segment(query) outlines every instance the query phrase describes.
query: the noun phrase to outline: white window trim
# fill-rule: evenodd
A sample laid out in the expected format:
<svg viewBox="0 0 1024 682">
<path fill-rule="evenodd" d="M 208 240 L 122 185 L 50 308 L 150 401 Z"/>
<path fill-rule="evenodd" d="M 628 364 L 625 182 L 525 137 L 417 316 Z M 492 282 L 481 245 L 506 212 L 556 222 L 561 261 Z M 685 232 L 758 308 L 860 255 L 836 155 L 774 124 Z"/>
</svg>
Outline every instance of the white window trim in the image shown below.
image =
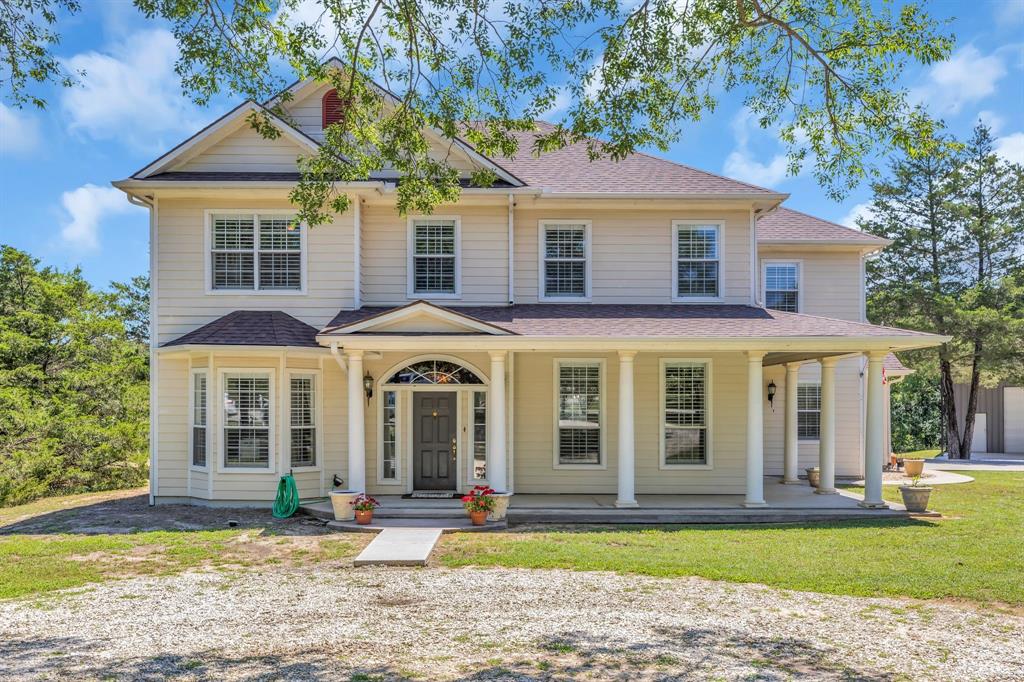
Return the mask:
<svg viewBox="0 0 1024 682">
<path fill-rule="evenodd" d="M 561 220 L 547 219 L 538 221 L 538 301 L 543 302 L 590 302 L 592 298 L 592 220 L 575 220 L 565 219 Z M 545 269 L 546 233 L 548 226 L 573 225 L 581 225 L 585 225 L 585 292 L 583 296 L 549 296 L 545 294 L 546 267 Z"/>
<path fill-rule="evenodd" d="M 563 357 L 554 359 L 552 372 L 553 382 L 553 445 L 552 464 L 554 470 L 607 470 L 607 451 L 606 442 L 608 426 L 606 417 L 607 411 L 607 383 L 606 362 L 604 358 Z M 599 425 L 600 430 L 599 447 L 599 464 L 564 464 L 559 461 L 559 446 L 560 442 L 559 431 L 560 390 L 560 366 L 574 364 L 587 365 L 596 363 L 599 367 L 599 380 L 600 402 Z"/>
<path fill-rule="evenodd" d="M 671 230 L 671 239 L 672 249 L 671 256 L 672 268 L 671 301 L 681 303 L 724 303 L 725 225 L 725 221 L 721 219 L 698 220 L 694 219 L 679 219 L 672 221 Z M 715 297 L 679 297 L 678 292 L 678 272 L 679 268 L 678 247 L 679 227 L 714 226 L 717 231 L 717 246 L 718 278 L 717 287 L 719 295 Z"/>
<path fill-rule="evenodd" d="M 402 406 L 404 394 L 401 390 L 384 382 L 385 378 L 383 377 L 377 381 L 376 393 L 377 399 L 376 439 L 377 443 L 376 458 L 376 484 L 384 486 L 398 486 L 402 485 L 404 469 L 402 459 L 403 430 L 402 426 L 403 412 Z M 395 479 L 383 478 L 383 458 L 384 440 L 383 436 L 384 414 L 384 406 L 383 391 L 395 392 Z"/>
<path fill-rule="evenodd" d="M 813 445 L 820 444 L 821 411 L 820 398 L 820 390 L 821 386 L 820 381 L 798 381 L 798 403 L 796 407 L 797 411 L 797 437 L 798 447 L 802 444 Z M 819 416 L 819 438 L 801 438 L 799 435 L 799 415 L 801 411 L 809 413 L 816 412 Z M 809 410 L 800 410 L 799 405 L 799 385 L 809 385 L 818 386 L 819 390 L 819 409 L 815 411 Z"/>
<path fill-rule="evenodd" d="M 767 281 L 766 277 L 768 265 L 795 265 L 797 269 L 797 313 L 804 313 L 804 267 L 802 259 L 761 259 L 761 301 L 763 306 L 768 309 L 767 305 L 766 288 Z"/>
<path fill-rule="evenodd" d="M 713 373 L 712 360 L 708 358 L 680 358 L 660 358 L 659 363 L 659 411 L 658 415 L 659 441 L 659 470 L 714 470 L 713 425 Z M 666 390 L 665 371 L 667 366 L 679 363 L 701 363 L 705 365 L 705 418 L 706 440 L 706 462 L 702 464 L 666 463 L 666 453 L 665 432 Z"/>
<path fill-rule="evenodd" d="M 300 226 L 300 271 L 301 280 L 300 289 L 258 289 L 259 278 L 258 215 L 296 215 L 295 209 L 225 209 L 204 209 L 204 290 L 206 295 L 216 296 L 231 295 L 249 296 L 253 295 L 266 296 L 294 296 L 307 294 L 308 272 L 308 227 L 304 222 Z M 214 288 L 212 280 L 212 216 L 217 215 L 232 215 L 230 214 L 252 215 L 255 222 L 257 234 L 255 236 L 254 288 L 250 289 L 244 288 Z"/>
<path fill-rule="evenodd" d="M 407 222 L 407 298 L 414 300 L 454 300 L 462 298 L 462 270 L 461 263 L 462 259 L 461 242 L 461 215 L 417 215 L 408 217 Z M 455 293 L 416 293 L 415 288 L 414 266 L 415 250 L 415 222 L 430 220 L 447 220 L 454 221 L 455 255 Z"/>
<path fill-rule="evenodd" d="M 194 471 L 208 472 L 210 468 L 211 456 L 211 383 L 208 368 L 192 368 L 189 373 L 188 402 L 189 425 L 188 432 L 188 456 L 189 468 Z M 194 435 L 194 428 L 198 425 L 194 424 L 195 402 L 195 375 L 203 375 L 206 379 L 206 422 L 205 426 L 206 466 L 195 465 L 193 457 Z"/>
<path fill-rule="evenodd" d="M 216 473 L 221 474 L 275 474 L 277 469 L 276 449 L 277 443 L 277 424 L 281 418 L 281 414 L 273 414 L 269 426 L 269 438 L 268 467 L 264 468 L 234 467 L 225 466 L 224 460 L 225 456 L 226 439 L 223 434 L 227 427 L 224 417 L 224 395 L 226 391 L 226 375 L 232 374 L 253 375 L 264 375 L 269 378 L 270 404 L 277 412 L 281 412 L 279 402 L 275 400 L 276 392 L 275 378 L 277 370 L 264 367 L 255 368 L 231 367 L 218 369 L 218 377 L 217 408 L 219 412 L 218 423 L 219 432 Z"/>
<path fill-rule="evenodd" d="M 323 400 L 322 389 L 322 376 L 319 369 L 286 369 L 286 376 L 288 391 L 285 412 L 282 416 L 282 423 L 286 428 L 286 435 L 285 442 L 287 458 L 287 465 L 290 471 L 299 472 L 315 472 L 321 469 L 323 459 L 323 432 L 322 409 Z M 315 459 L 316 463 L 314 466 L 306 466 L 292 467 L 291 462 L 291 380 L 292 376 L 307 376 L 313 378 L 314 404 Z"/>
<path fill-rule="evenodd" d="M 489 399 L 489 389 L 485 386 L 479 386 L 469 393 L 467 398 L 468 408 L 466 446 L 467 450 L 466 459 L 466 481 L 472 485 L 489 484 L 489 477 L 476 478 L 474 474 L 475 446 L 475 428 L 476 424 L 475 393 L 484 393 L 485 407 Z M 485 429 L 485 459 L 486 457 L 486 444 L 487 434 Z M 486 423 L 486 408 L 485 410 L 485 425 Z"/>
</svg>

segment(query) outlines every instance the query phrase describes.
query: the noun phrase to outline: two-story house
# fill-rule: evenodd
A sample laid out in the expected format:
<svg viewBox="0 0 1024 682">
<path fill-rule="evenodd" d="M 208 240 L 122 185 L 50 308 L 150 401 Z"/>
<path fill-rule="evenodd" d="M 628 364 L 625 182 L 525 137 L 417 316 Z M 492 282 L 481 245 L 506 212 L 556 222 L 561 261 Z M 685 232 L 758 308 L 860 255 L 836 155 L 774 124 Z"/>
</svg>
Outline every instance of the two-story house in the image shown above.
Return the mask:
<svg viewBox="0 0 1024 682">
<path fill-rule="evenodd" d="M 517 493 L 614 493 L 618 506 L 635 507 L 637 494 L 742 494 L 746 506 L 764 505 L 765 475 L 795 483 L 800 467 L 821 465 L 821 493 L 833 492 L 836 476 L 866 476 L 866 506 L 880 506 L 886 415 L 883 365 L 892 351 L 936 345 L 942 337 L 867 324 L 864 307 L 864 261 L 886 241 L 781 207 L 787 195 L 639 153 L 619 162 L 589 161 L 582 144 L 537 157 L 486 158 L 461 140 L 433 136 L 437 152 L 466 174 L 485 166 L 498 176 L 491 188 L 466 188 L 457 204 L 439 207 L 432 215 L 401 215 L 396 211 L 394 174 L 338 187 L 353 199 L 351 210 L 314 229 L 296 223 L 287 195 L 297 180 L 296 158 L 316 151 L 334 95 L 325 84 L 295 84 L 278 139 L 263 139 L 245 120 L 258 105 L 246 102 L 116 186 L 150 210 L 152 309 L 151 493 L 153 501 L 229 505 L 271 503 L 279 476 L 292 471 L 303 499 L 324 496 L 337 476 L 345 487 L 377 494 L 464 490 L 478 483 Z"/>
</svg>

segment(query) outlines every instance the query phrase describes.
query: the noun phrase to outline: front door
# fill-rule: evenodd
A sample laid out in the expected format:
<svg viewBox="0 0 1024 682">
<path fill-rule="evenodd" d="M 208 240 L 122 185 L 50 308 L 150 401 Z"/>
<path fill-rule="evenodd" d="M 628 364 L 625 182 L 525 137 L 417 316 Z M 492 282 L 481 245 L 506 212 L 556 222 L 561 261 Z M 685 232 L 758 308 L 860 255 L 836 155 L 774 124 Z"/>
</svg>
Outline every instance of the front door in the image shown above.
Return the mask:
<svg viewBox="0 0 1024 682">
<path fill-rule="evenodd" d="M 456 420 L 456 392 L 417 391 L 413 393 L 414 399 L 413 421 L 414 477 L 414 490 L 457 490 L 456 439 L 457 435 Z"/>
</svg>

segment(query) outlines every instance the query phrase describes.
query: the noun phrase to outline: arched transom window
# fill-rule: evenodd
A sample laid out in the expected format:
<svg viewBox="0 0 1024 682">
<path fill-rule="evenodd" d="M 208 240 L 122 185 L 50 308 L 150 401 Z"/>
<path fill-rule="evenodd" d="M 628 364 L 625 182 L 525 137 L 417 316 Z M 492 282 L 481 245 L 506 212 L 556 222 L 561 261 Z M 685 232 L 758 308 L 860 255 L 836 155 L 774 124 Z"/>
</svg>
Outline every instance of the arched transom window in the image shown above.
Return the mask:
<svg viewBox="0 0 1024 682">
<path fill-rule="evenodd" d="M 456 363 L 444 360 L 426 360 L 413 363 L 400 369 L 389 378 L 387 384 L 428 385 L 439 384 L 468 385 L 479 385 L 484 383 L 474 372 Z"/>
</svg>

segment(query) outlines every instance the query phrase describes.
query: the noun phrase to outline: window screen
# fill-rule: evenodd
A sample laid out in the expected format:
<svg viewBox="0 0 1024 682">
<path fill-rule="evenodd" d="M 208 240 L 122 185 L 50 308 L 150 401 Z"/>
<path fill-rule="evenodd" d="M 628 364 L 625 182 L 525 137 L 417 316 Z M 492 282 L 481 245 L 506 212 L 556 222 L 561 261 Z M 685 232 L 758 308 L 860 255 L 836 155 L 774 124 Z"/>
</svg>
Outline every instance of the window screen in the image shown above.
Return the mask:
<svg viewBox="0 0 1024 682">
<path fill-rule="evenodd" d="M 716 298 L 720 295 L 719 288 L 719 231 L 716 225 L 684 225 L 676 227 L 677 241 L 676 247 L 677 271 L 676 293 L 678 298 Z"/>
<path fill-rule="evenodd" d="M 798 440 L 816 440 L 820 438 L 821 384 L 807 384 L 798 384 L 797 394 Z"/>
<path fill-rule="evenodd" d="M 560 363 L 558 369 L 558 460 L 560 464 L 601 464 L 601 426 L 600 365 L 596 363 Z"/>
<path fill-rule="evenodd" d="M 269 377 L 264 375 L 227 374 L 224 379 L 224 466 L 230 468 L 268 468 L 270 464 L 270 427 L 272 416 L 272 406 Z"/>
<path fill-rule="evenodd" d="M 664 464 L 707 464 L 707 366 L 703 363 L 676 362 L 664 364 L 664 403 L 665 409 L 663 417 Z"/>
<path fill-rule="evenodd" d="M 414 222 L 413 233 L 413 294 L 456 294 L 456 229 L 454 220 L 423 220 Z"/>
<path fill-rule="evenodd" d="M 770 309 L 788 312 L 798 312 L 799 294 L 799 276 L 798 265 L 794 263 L 770 263 L 765 265 L 765 306 Z"/>
<path fill-rule="evenodd" d="M 544 226 L 544 297 L 584 298 L 587 292 L 586 272 L 587 268 L 586 257 L 587 248 L 586 239 L 586 225 L 580 224 L 549 225 Z"/>
<path fill-rule="evenodd" d="M 316 466 L 316 410 L 315 377 L 311 375 L 296 375 L 291 377 L 290 386 L 290 458 L 292 467 L 307 467 Z"/>
</svg>

